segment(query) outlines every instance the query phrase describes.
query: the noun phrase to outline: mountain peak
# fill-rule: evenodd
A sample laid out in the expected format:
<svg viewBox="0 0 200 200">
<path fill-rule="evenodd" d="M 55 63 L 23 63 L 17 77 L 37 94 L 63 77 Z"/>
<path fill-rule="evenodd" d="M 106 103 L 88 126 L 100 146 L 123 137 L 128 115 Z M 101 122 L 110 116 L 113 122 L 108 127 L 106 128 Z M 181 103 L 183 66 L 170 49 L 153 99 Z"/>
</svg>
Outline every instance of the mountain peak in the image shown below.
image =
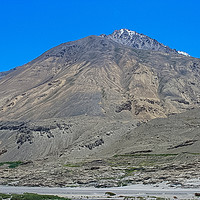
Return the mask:
<svg viewBox="0 0 200 200">
<path fill-rule="evenodd" d="M 136 32 L 137 31 L 133 31 L 129 29 L 123 28 L 125 29 L 115 30 L 114 32 L 120 31 L 121 33 L 121 34 L 125 32 L 127 32 L 131 34 L 135 34 Z"/>
<path fill-rule="evenodd" d="M 135 31 L 133 31 L 129 29 L 123 28 L 125 29 L 116 30 L 112 33 L 116 33 L 120 32 L 121 34 L 121 35 L 125 33 L 126 34 L 131 35 L 129 36 L 134 35 L 139 35 L 143 36 L 141 35 L 145 36 L 142 34 L 138 33 Z"/>
<path fill-rule="evenodd" d="M 160 51 L 166 53 L 178 53 L 175 49 L 171 49 L 171 48 L 163 44 L 158 42 L 158 41 L 147 36 L 143 34 L 127 29 L 123 28 L 125 29 L 115 30 L 112 34 L 106 35 L 104 34 L 100 36 L 103 37 L 116 41 L 115 42 L 138 49 L 151 50 L 156 51 Z"/>
</svg>

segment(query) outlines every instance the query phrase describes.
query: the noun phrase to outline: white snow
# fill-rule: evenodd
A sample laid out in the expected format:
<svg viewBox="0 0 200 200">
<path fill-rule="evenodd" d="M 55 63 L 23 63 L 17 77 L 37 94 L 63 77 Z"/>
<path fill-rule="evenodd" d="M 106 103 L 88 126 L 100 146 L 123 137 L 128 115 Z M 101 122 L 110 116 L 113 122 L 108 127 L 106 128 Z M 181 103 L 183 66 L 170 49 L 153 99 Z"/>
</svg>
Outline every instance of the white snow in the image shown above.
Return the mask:
<svg viewBox="0 0 200 200">
<path fill-rule="evenodd" d="M 124 33 L 124 29 L 120 29 L 120 33 L 123 34 Z"/>
<path fill-rule="evenodd" d="M 178 51 L 179 54 L 186 56 L 191 56 L 187 53 L 182 51 Z"/>
<path fill-rule="evenodd" d="M 120 33 L 123 34 L 125 31 L 128 32 L 128 33 L 130 36 L 135 35 L 139 34 L 138 33 L 134 31 L 132 31 L 128 29 L 120 29 Z"/>
</svg>

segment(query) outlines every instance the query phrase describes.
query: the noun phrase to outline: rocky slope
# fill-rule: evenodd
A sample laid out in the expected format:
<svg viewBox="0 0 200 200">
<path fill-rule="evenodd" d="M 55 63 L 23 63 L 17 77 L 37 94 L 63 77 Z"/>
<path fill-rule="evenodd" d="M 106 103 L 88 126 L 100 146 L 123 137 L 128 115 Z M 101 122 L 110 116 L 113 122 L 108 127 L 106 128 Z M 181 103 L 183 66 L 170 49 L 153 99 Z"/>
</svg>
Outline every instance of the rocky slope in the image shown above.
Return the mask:
<svg viewBox="0 0 200 200">
<path fill-rule="evenodd" d="M 138 163 L 134 158 L 128 167 L 132 165 L 139 165 L 152 157 L 152 163 L 160 160 L 154 160 L 156 154 L 162 158 L 169 154 L 170 158 L 162 159 L 160 164 L 164 164 L 170 161 L 170 165 L 178 164 L 176 157 L 181 163 L 190 162 L 195 156 L 195 166 L 199 166 L 199 130 L 200 76 L 200 59 L 179 55 L 176 51 L 149 39 L 141 46 L 133 48 L 130 37 L 130 44 L 121 42 L 122 40 L 112 39 L 122 30 L 114 32 L 112 36 L 90 36 L 77 41 L 64 43 L 46 52 L 36 59 L 12 71 L 0 79 L 0 161 L 32 160 L 49 166 L 47 174 L 51 174 L 54 165 L 61 164 L 61 172 L 63 164 L 97 160 L 106 160 L 106 166 L 110 166 L 110 162 L 121 166 L 121 161 L 128 162 L 125 158 L 139 157 Z M 133 36 L 144 37 L 134 32 Z M 184 159 L 187 152 L 188 160 Z M 122 34 L 124 40 L 126 33 Z"/>
<path fill-rule="evenodd" d="M 99 116 L 117 119 L 135 119 L 146 120 L 159 117 L 166 117 L 168 114 L 181 112 L 199 105 L 200 91 L 199 71 L 200 63 L 199 59 L 178 55 L 180 54 L 168 54 L 161 52 L 148 51 L 135 49 L 122 45 L 108 39 L 96 36 L 91 36 L 77 41 L 62 44 L 46 52 L 38 58 L 27 64 L 18 68 L 0 80 L 0 120 L 27 120 L 45 119 L 54 117 L 58 118 L 83 115 L 94 116 Z"/>
<path fill-rule="evenodd" d="M 0 72 L 0 79 L 7 75 L 17 69 L 15 68 L 12 69 L 8 71 L 2 72 Z"/>
<path fill-rule="evenodd" d="M 112 34 L 108 35 L 102 34 L 101 37 L 107 38 L 117 42 L 118 43 L 128 46 L 138 49 L 148 50 L 164 52 L 165 53 L 178 53 L 175 49 L 171 49 L 170 47 L 163 45 L 165 44 L 160 43 L 156 40 L 149 37 L 143 34 L 137 33 L 136 31 L 132 31 L 128 29 L 121 29 L 119 30 L 115 30 Z"/>
<path fill-rule="evenodd" d="M 173 115 L 168 118 L 156 119 L 146 123 L 138 124 L 136 128 L 130 126 L 132 124 L 119 124 L 116 121 L 113 127 L 107 127 L 110 123 L 102 123 L 106 126 L 100 128 L 99 133 L 100 138 L 96 139 L 93 133 L 90 137 L 87 134 L 97 130 L 94 121 L 90 123 L 91 131 L 81 124 L 81 128 L 82 132 L 86 132 L 73 145 L 67 146 L 67 141 L 60 141 L 60 146 L 51 145 L 55 136 L 54 145 L 60 136 L 64 140 L 71 139 L 65 135 L 72 135 L 72 133 L 68 133 L 70 128 L 73 131 L 75 124 L 59 124 L 62 122 L 57 121 L 57 127 L 52 122 L 47 129 L 47 123 L 37 124 L 19 124 L 15 123 L 12 128 L 18 131 L 20 126 L 29 130 L 33 133 L 31 139 L 18 144 L 19 148 L 16 148 L 12 153 L 17 159 L 21 155 L 23 151 L 26 151 L 26 159 L 31 157 L 30 153 L 39 153 L 33 149 L 38 148 L 43 156 L 51 147 L 51 154 L 31 161 L 24 161 L 18 168 L 8 168 L 13 163 L 6 163 L 0 167 L 0 184 L 32 186 L 57 186 L 61 187 L 72 186 L 91 186 L 100 187 L 123 186 L 129 184 L 136 184 L 140 183 L 149 184 L 157 184 L 165 181 L 171 187 L 200 188 L 200 184 L 189 184 L 190 180 L 198 179 L 200 175 L 200 153 L 199 149 L 200 137 L 199 133 L 200 119 L 199 109 L 195 109 L 184 113 Z M 42 143 L 35 142 L 38 136 Z M 61 146 L 65 142 L 65 152 Z M 63 133 L 58 133 L 61 127 Z M 87 143 L 93 138 L 94 142 Z M 4 124 L 4 128 L 10 125 Z M 129 130 L 125 129 L 129 125 Z M 11 147 L 11 143 L 6 145 Z M 121 132 L 118 128 L 121 127 Z"/>
</svg>

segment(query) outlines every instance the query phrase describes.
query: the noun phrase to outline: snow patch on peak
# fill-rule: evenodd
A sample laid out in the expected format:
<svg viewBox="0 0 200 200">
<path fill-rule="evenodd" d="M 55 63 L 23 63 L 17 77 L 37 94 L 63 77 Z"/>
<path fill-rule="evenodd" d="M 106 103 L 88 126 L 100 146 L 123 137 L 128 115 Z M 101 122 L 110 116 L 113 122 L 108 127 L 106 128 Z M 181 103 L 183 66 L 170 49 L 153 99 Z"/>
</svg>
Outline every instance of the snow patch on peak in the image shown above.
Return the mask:
<svg viewBox="0 0 200 200">
<path fill-rule="evenodd" d="M 178 53 L 185 56 L 189 56 L 189 57 L 191 56 L 187 53 L 182 51 L 178 51 Z"/>
<path fill-rule="evenodd" d="M 124 29 L 115 30 L 112 34 L 108 35 L 101 35 L 101 37 L 107 38 L 113 40 L 118 43 L 135 48 L 136 49 L 150 50 L 155 51 L 160 51 L 166 53 L 176 53 L 178 52 L 174 49 L 168 48 L 170 47 L 163 45 L 165 44 L 160 43 L 154 39 L 151 38 L 143 34 L 127 29 L 124 28 Z"/>
<path fill-rule="evenodd" d="M 123 34 L 124 33 L 124 29 L 120 29 L 120 33 Z"/>
<path fill-rule="evenodd" d="M 143 35 L 141 34 L 140 34 L 134 31 L 132 31 L 128 29 L 121 29 L 119 30 L 122 35 L 124 32 L 125 32 L 129 34 L 130 36 L 135 35 Z"/>
</svg>

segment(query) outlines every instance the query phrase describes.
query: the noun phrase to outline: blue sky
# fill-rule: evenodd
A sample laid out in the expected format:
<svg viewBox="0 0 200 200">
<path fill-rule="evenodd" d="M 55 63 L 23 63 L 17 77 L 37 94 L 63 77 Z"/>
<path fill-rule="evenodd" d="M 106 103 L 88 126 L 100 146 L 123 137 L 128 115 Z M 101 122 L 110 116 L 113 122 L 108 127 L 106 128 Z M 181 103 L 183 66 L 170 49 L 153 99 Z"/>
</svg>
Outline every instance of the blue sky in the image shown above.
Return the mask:
<svg viewBox="0 0 200 200">
<path fill-rule="evenodd" d="M 91 35 L 109 34 L 118 29 L 125 28 L 133 30 L 137 32 L 145 34 L 172 48 L 184 51 L 195 57 L 200 58 L 200 11 L 199 13 L 200 4 L 200 0 L 0 0 L 0 71 L 4 71 L 26 63 L 37 57 L 45 51 L 61 43 L 79 39 Z"/>
</svg>

